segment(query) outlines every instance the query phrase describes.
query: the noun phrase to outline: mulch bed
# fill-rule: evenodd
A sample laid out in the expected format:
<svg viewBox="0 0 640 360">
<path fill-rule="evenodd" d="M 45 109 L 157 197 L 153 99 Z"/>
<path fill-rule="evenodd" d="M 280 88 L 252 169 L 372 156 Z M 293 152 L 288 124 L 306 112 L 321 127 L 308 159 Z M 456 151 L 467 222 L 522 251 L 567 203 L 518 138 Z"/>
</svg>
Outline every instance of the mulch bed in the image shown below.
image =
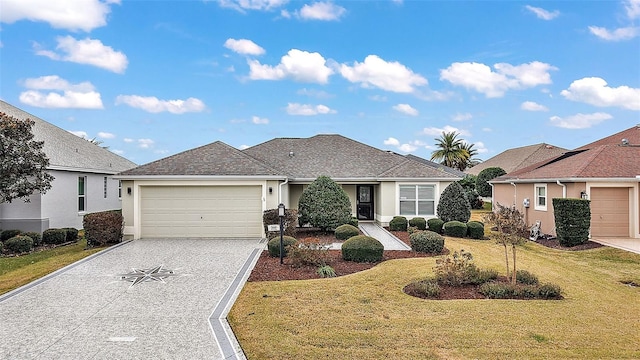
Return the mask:
<svg viewBox="0 0 640 360">
<path fill-rule="evenodd" d="M 556 237 L 556 239 L 546 239 L 542 238 L 535 241 L 537 243 L 547 247 L 561 250 L 572 251 L 578 251 L 592 249 L 597 248 L 605 246 L 595 242 L 589 241 L 584 244 L 571 247 L 565 247 L 559 244 L 559 242 Z"/>
</svg>

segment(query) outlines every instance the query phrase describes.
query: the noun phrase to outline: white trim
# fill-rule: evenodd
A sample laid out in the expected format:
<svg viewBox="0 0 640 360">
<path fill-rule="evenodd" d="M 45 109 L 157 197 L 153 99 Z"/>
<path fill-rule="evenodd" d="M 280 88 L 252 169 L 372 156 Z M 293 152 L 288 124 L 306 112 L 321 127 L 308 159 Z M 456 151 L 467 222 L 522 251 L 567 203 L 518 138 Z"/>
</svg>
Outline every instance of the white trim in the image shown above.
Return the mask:
<svg viewBox="0 0 640 360">
<path fill-rule="evenodd" d="M 111 170 L 102 169 L 80 168 L 64 166 L 51 165 L 47 167 L 47 170 L 68 171 L 73 172 L 92 173 L 97 174 L 101 174 L 114 175 L 124 170 L 109 169 Z"/>
<path fill-rule="evenodd" d="M 113 176 L 114 179 L 121 180 L 138 180 L 160 181 L 173 180 L 177 181 L 184 180 L 194 180 L 203 181 L 212 180 L 221 181 L 251 180 L 284 180 L 288 178 L 286 176 L 262 175 L 237 176 L 213 175 L 125 175 L 120 174 Z"/>
<path fill-rule="evenodd" d="M 638 182 L 638 178 L 615 178 L 556 178 L 534 179 L 509 179 L 498 181 L 488 181 L 488 183 L 497 184 L 522 183 L 541 183 L 545 182 L 550 183 L 556 183 L 556 181 L 567 182 L 604 182 L 608 183 L 615 182 Z"/>
<path fill-rule="evenodd" d="M 439 183 L 434 183 L 430 182 L 426 183 L 402 183 L 396 182 L 396 192 L 395 203 L 396 209 L 395 214 L 402 216 L 423 217 L 431 217 L 437 215 L 437 208 L 440 194 L 439 189 Z M 416 186 L 416 197 L 415 201 L 416 205 L 416 214 L 410 215 L 402 215 L 400 209 L 400 186 Z M 433 186 L 433 190 L 434 192 L 433 197 L 434 205 L 433 214 L 419 214 L 417 206 L 419 200 L 417 197 L 417 186 Z"/>
<path fill-rule="evenodd" d="M 547 184 L 545 183 L 537 183 L 535 184 L 534 185 L 534 197 L 533 195 L 534 203 L 534 209 L 538 211 L 547 211 L 548 205 L 549 196 L 548 193 Z M 544 192 L 545 192 L 544 196 L 545 204 L 543 205 L 539 205 L 539 196 L 538 189 L 540 188 L 544 188 Z"/>
</svg>

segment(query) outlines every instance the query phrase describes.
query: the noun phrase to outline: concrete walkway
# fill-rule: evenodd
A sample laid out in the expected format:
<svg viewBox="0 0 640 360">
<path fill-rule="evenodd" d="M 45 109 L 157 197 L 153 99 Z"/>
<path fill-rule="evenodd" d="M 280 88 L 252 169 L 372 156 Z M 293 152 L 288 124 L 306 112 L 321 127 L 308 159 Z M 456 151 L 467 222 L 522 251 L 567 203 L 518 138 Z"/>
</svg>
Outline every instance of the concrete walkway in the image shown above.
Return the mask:
<svg viewBox="0 0 640 360">
<path fill-rule="evenodd" d="M 410 246 L 409 246 L 382 227 L 376 223 L 372 222 L 360 222 L 359 225 L 360 230 L 366 235 L 375 238 L 381 242 L 384 246 L 384 250 L 411 250 Z"/>
<path fill-rule="evenodd" d="M 631 252 L 640 254 L 640 239 L 630 238 L 592 238 L 591 241 L 599 243 L 603 245 L 612 247 L 624 250 Z"/>
<path fill-rule="evenodd" d="M 70 266 L 33 285 L 21 288 L 0 297 L 0 359 L 236 359 L 244 357 L 225 319 L 229 308 L 235 299 L 255 260 L 264 246 L 258 239 L 237 240 L 199 239 L 148 239 L 132 241 Z"/>
</svg>

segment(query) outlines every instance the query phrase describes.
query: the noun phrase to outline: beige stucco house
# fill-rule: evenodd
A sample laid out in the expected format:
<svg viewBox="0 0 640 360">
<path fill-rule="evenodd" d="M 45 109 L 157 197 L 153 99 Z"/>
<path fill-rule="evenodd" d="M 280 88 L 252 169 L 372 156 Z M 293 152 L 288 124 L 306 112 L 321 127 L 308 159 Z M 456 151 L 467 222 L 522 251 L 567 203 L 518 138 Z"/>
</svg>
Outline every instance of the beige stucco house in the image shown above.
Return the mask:
<svg viewBox="0 0 640 360">
<path fill-rule="evenodd" d="M 491 181 L 493 188 L 493 201 L 505 205 L 517 206 L 525 215 L 527 223 L 531 225 L 540 220 L 543 233 L 555 235 L 555 226 L 552 198 L 582 198 L 591 200 L 591 228 L 590 232 L 592 237 L 623 237 L 640 238 L 640 127 L 635 126 L 628 129 L 550 159 L 507 174 Z"/>
<path fill-rule="evenodd" d="M 264 210 L 276 208 L 280 202 L 288 208 L 297 208 L 299 199 L 306 186 L 321 175 L 329 176 L 343 187 L 351 200 L 353 216 L 385 225 L 397 214 L 412 218 L 418 216 L 426 218 L 436 217 L 436 210 L 440 195 L 447 185 L 462 178 L 463 173 L 420 158 L 404 156 L 372 147 L 339 135 L 319 135 L 309 138 L 277 138 L 241 151 L 219 141 L 180 153 L 118 174 L 123 186 L 123 213 L 125 217 L 125 236 L 129 238 L 166 237 L 263 237 L 262 214 Z"/>
</svg>

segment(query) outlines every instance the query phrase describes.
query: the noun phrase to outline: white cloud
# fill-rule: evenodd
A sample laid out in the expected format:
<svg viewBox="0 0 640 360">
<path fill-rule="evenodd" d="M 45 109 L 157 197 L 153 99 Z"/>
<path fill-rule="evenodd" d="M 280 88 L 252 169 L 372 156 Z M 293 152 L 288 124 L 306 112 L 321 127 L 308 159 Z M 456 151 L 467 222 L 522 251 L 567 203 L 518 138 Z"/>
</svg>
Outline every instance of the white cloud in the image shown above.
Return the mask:
<svg viewBox="0 0 640 360">
<path fill-rule="evenodd" d="M 550 110 L 545 106 L 531 101 L 526 101 L 521 104 L 520 108 L 523 110 L 532 111 L 546 111 Z"/>
<path fill-rule="evenodd" d="M 456 113 L 453 117 L 452 115 L 452 120 L 458 122 L 471 120 L 473 117 L 474 116 L 470 113 Z"/>
<path fill-rule="evenodd" d="M 239 146 L 239 149 L 242 150 L 249 148 L 250 146 L 243 144 Z"/>
<path fill-rule="evenodd" d="M 338 20 L 346 13 L 346 9 L 340 6 L 336 5 L 328 1 L 324 2 L 316 2 L 310 5 L 305 4 L 300 10 L 297 14 L 300 18 L 307 20 L 311 20 L 332 21 Z"/>
<path fill-rule="evenodd" d="M 282 9 L 280 14 L 283 18 L 290 19 L 292 15 L 291 14 L 290 12 L 284 9 Z"/>
<path fill-rule="evenodd" d="M 562 118 L 558 116 L 554 116 L 549 119 L 552 125 L 557 127 L 569 129 L 582 129 L 589 128 L 604 121 L 612 118 L 611 114 L 603 113 L 598 113 L 586 114 L 578 113 L 578 114 Z"/>
<path fill-rule="evenodd" d="M 488 150 L 483 142 L 476 142 L 474 143 L 473 144 L 475 149 L 477 150 L 478 154 L 487 153 L 488 151 Z"/>
<path fill-rule="evenodd" d="M 261 55 L 265 53 L 264 49 L 252 41 L 247 39 L 240 39 L 238 40 L 230 38 L 225 41 L 224 46 L 229 49 L 235 52 L 240 54 L 251 55 Z"/>
<path fill-rule="evenodd" d="M 49 23 L 51 27 L 75 31 L 80 30 L 88 32 L 96 28 L 101 27 L 107 24 L 107 17 L 111 10 L 110 5 L 115 4 L 119 4 L 120 0 L 104 0 L 62 1 L 40 0 L 2 0 L 2 11 L 0 11 L 0 21 L 9 24 L 22 20 L 38 21 Z"/>
<path fill-rule="evenodd" d="M 69 35 L 64 37 L 57 37 L 57 44 L 56 48 L 59 52 L 40 49 L 38 44 L 35 45 L 37 55 L 46 56 L 53 60 L 65 61 L 96 66 L 116 73 L 123 73 L 127 67 L 128 63 L 128 59 L 122 52 L 116 51 L 111 47 L 103 45 L 101 41 L 93 39 L 87 38 L 83 40 L 77 40 Z"/>
<path fill-rule="evenodd" d="M 374 96 L 369 96 L 368 98 L 373 101 L 384 102 L 388 101 L 386 96 L 378 95 L 372 95 Z"/>
<path fill-rule="evenodd" d="M 280 64 L 273 66 L 260 64 L 258 60 L 248 60 L 250 71 L 249 78 L 253 80 L 282 80 L 288 78 L 300 82 L 308 82 L 326 84 L 330 75 L 333 74 L 333 70 L 327 67 L 325 58 L 317 52 L 312 53 L 296 49 L 291 49 L 288 53 L 281 58 Z"/>
<path fill-rule="evenodd" d="M 571 83 L 568 89 L 561 92 L 561 95 L 570 100 L 581 102 L 600 107 L 619 107 L 631 110 L 640 110 L 640 88 L 632 88 L 627 86 L 613 87 L 609 87 L 604 79 L 597 77 L 590 77 L 577 80 Z"/>
<path fill-rule="evenodd" d="M 241 12 L 245 12 L 246 10 L 269 11 L 282 6 L 288 2 L 288 0 L 217 0 L 221 7 L 225 7 L 234 9 Z"/>
<path fill-rule="evenodd" d="M 118 155 L 123 155 L 125 152 L 123 150 L 115 149 L 110 149 L 110 151 Z"/>
<path fill-rule="evenodd" d="M 88 138 L 88 134 L 84 131 L 68 131 L 72 134 L 84 139 L 86 139 Z"/>
<path fill-rule="evenodd" d="M 486 132 L 490 132 L 494 131 L 490 128 L 486 127 L 481 129 L 483 130 L 482 131 Z"/>
<path fill-rule="evenodd" d="M 438 136 L 442 135 L 443 132 L 455 132 L 461 135 L 462 136 L 471 136 L 471 135 L 468 131 L 447 125 L 442 128 L 438 128 L 434 127 L 425 128 L 422 130 L 422 134 L 433 136 Z"/>
<path fill-rule="evenodd" d="M 611 31 L 603 27 L 593 26 L 589 26 L 589 30 L 592 34 L 601 39 L 608 41 L 620 41 L 629 40 L 634 38 L 640 35 L 640 27 L 636 27 L 632 26 L 619 28 Z"/>
<path fill-rule="evenodd" d="M 555 18 L 561 14 L 558 10 L 550 11 L 546 10 L 542 8 L 530 6 L 531 5 L 526 5 L 525 8 L 536 15 L 539 18 L 545 20 L 551 20 Z"/>
<path fill-rule="evenodd" d="M 140 148 L 146 149 L 150 148 L 154 145 L 154 141 L 151 139 L 146 138 L 142 138 L 137 140 L 138 146 Z"/>
<path fill-rule="evenodd" d="M 77 84 L 72 84 L 56 75 L 50 75 L 37 78 L 30 78 L 23 81 L 23 86 L 27 87 L 29 90 L 22 92 L 18 99 L 23 103 L 31 106 L 45 108 L 72 108 L 95 109 L 103 109 L 100 93 L 96 92 L 94 86 L 88 82 L 84 82 Z M 39 90 L 54 90 L 51 92 L 44 92 Z"/>
<path fill-rule="evenodd" d="M 98 132 L 97 137 L 105 139 L 111 139 L 115 138 L 115 135 L 111 133 L 105 132 Z"/>
<path fill-rule="evenodd" d="M 332 114 L 338 112 L 322 104 L 318 105 L 303 104 L 295 103 L 288 103 L 286 110 L 289 115 L 311 116 L 315 115 L 326 114 Z"/>
<path fill-rule="evenodd" d="M 130 143 L 134 142 L 134 139 L 129 138 L 125 138 L 122 140 L 126 143 Z"/>
<path fill-rule="evenodd" d="M 252 123 L 256 124 L 263 125 L 269 124 L 269 120 L 266 118 L 261 118 L 257 116 L 252 116 Z"/>
<path fill-rule="evenodd" d="M 631 20 L 638 18 L 640 18 L 640 0 L 625 0 L 627 1 L 623 1 L 624 6 L 626 11 L 627 17 Z"/>
<path fill-rule="evenodd" d="M 406 143 L 399 146 L 398 149 L 403 152 L 408 153 L 414 152 L 418 147 L 414 145 Z"/>
<path fill-rule="evenodd" d="M 400 144 L 399 140 L 395 139 L 397 138 L 390 137 L 387 139 L 383 141 L 384 145 L 399 146 Z"/>
<path fill-rule="evenodd" d="M 410 153 L 416 151 L 420 147 L 426 146 L 426 144 L 422 142 L 417 140 L 415 141 L 411 141 L 407 143 L 401 143 L 397 138 L 390 137 L 383 141 L 384 145 L 392 146 L 396 148 L 400 151 L 406 153 Z"/>
<path fill-rule="evenodd" d="M 368 55 L 362 63 L 356 61 L 352 67 L 345 64 L 339 65 L 339 71 L 344 78 L 353 83 L 360 83 L 362 87 L 368 88 L 375 87 L 388 91 L 402 93 L 410 93 L 416 90 L 415 87 L 420 86 L 427 85 L 429 81 L 420 75 L 415 73 L 410 69 L 398 62 L 388 62 L 375 55 Z"/>
<path fill-rule="evenodd" d="M 135 95 L 120 95 L 116 97 L 116 105 L 125 104 L 135 108 L 138 108 L 151 113 L 158 113 L 166 111 L 175 114 L 182 114 L 188 112 L 201 112 L 205 110 L 205 104 L 199 99 L 191 97 L 185 100 L 160 100 L 155 97 L 146 97 Z"/>
<path fill-rule="evenodd" d="M 408 104 L 398 104 L 393 106 L 393 109 L 401 113 L 412 116 L 416 116 L 419 114 L 418 110 L 414 108 Z"/>
<path fill-rule="evenodd" d="M 440 79 L 482 93 L 488 98 L 502 97 L 507 90 L 528 88 L 540 85 L 552 83 L 549 71 L 558 69 L 550 64 L 535 61 L 528 63 L 515 66 L 507 63 L 498 63 L 493 66 L 495 71 L 485 64 L 465 62 L 466 63 L 454 63 L 446 69 L 440 71 Z"/>
<path fill-rule="evenodd" d="M 317 98 L 323 99 L 330 98 L 334 97 L 334 95 L 322 90 L 318 90 L 312 89 L 303 88 L 295 92 L 299 95 L 304 95 Z"/>
</svg>

